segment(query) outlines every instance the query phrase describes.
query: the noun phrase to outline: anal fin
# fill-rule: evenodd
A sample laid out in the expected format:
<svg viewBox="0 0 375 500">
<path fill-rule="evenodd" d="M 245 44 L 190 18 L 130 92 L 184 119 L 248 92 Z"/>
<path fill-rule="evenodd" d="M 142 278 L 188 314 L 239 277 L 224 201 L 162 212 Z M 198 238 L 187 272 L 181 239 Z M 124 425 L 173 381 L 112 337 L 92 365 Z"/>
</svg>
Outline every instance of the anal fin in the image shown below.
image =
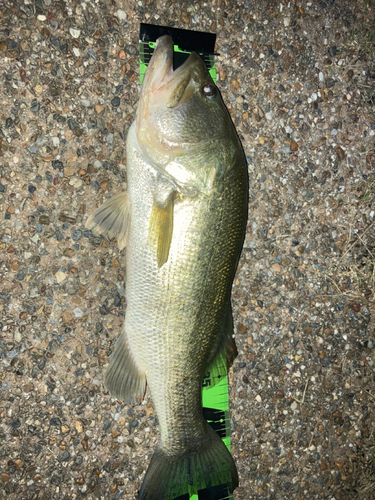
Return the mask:
<svg viewBox="0 0 375 500">
<path fill-rule="evenodd" d="M 105 384 L 111 395 L 126 403 L 136 403 L 139 396 L 144 394 L 146 385 L 146 377 L 144 373 L 140 371 L 136 364 L 128 346 L 125 333 L 122 333 L 116 343 L 114 352 L 112 355 L 105 377 Z"/>
<path fill-rule="evenodd" d="M 238 353 L 234 338 L 233 337 L 234 332 L 233 325 L 233 316 L 230 302 L 228 302 L 221 324 L 217 342 L 211 354 L 205 369 L 205 374 L 210 372 L 211 385 L 214 385 L 220 381 L 220 377 L 217 375 L 221 375 L 229 369 Z"/>
</svg>

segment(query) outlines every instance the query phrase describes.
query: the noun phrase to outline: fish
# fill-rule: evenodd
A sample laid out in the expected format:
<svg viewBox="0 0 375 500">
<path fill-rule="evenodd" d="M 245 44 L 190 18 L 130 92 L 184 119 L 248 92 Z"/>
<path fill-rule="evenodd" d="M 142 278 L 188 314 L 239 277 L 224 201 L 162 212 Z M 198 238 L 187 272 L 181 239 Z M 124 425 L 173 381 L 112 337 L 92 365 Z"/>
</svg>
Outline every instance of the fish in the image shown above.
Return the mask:
<svg viewBox="0 0 375 500">
<path fill-rule="evenodd" d="M 231 300 L 231 290 L 244 240 L 248 211 L 248 173 L 244 151 L 222 97 L 200 56 L 193 52 L 181 66 L 173 70 L 173 39 L 165 34 L 158 39 L 144 78 L 135 119 L 129 130 L 126 143 L 127 171 L 127 191 L 114 196 L 98 208 L 88 219 L 86 227 L 118 240 L 119 249 L 126 248 L 126 310 L 123 330 L 115 346 L 105 377 L 105 385 L 113 396 L 127 403 L 136 404 L 145 393 L 147 382 L 159 421 L 160 441 L 147 470 L 138 496 L 139 500 L 184 500 L 199 490 L 202 498 L 217 500 L 222 498 L 220 485 L 224 484 L 228 495 L 238 486 L 238 474 L 234 460 L 221 439 L 204 418 L 201 393 L 204 374 L 213 369 L 231 365 L 237 353 L 234 339 Z"/>
</svg>

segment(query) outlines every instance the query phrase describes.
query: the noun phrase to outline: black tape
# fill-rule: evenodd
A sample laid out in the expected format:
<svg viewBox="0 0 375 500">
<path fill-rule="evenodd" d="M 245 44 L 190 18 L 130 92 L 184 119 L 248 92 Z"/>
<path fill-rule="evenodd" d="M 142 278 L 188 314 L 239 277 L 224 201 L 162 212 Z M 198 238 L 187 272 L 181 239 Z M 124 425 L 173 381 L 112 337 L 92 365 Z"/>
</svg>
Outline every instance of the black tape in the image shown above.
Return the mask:
<svg viewBox="0 0 375 500">
<path fill-rule="evenodd" d="M 217 499 L 224 500 L 229 499 L 232 490 L 230 489 L 231 485 L 227 484 L 223 484 L 203 489 L 198 491 L 198 499 L 201 500 L 219 500 Z"/>
<path fill-rule="evenodd" d="M 171 36 L 175 44 L 179 46 L 180 49 L 189 52 L 193 52 L 193 51 L 204 54 L 214 55 L 214 51 L 216 38 L 216 34 L 190 30 L 186 30 L 163 26 L 141 23 L 140 28 L 140 42 L 155 42 L 160 36 L 167 35 Z"/>
<path fill-rule="evenodd" d="M 229 413 L 215 408 L 211 408 L 203 407 L 203 413 L 205 418 L 209 424 L 213 429 L 219 436 L 219 437 L 224 438 L 230 435 Z"/>
</svg>

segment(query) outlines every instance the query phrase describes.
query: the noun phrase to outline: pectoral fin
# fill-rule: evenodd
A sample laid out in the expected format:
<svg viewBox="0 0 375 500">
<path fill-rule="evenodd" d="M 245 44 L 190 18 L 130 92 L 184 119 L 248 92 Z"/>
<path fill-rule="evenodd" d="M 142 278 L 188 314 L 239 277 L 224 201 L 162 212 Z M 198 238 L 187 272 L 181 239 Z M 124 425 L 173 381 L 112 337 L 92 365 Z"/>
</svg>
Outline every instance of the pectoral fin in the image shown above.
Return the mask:
<svg viewBox="0 0 375 500">
<path fill-rule="evenodd" d="M 150 240 L 156 242 L 157 254 L 157 263 L 159 268 L 161 267 L 167 262 L 172 238 L 173 228 L 173 219 L 174 197 L 172 193 L 166 202 L 165 206 L 160 206 L 155 200 L 152 209 L 149 230 Z"/>
<path fill-rule="evenodd" d="M 86 223 L 87 228 L 107 235 L 111 238 L 117 238 L 119 249 L 121 250 L 125 247 L 130 223 L 130 209 L 128 195 L 125 191 L 119 194 L 114 196 L 101 205 L 88 219 Z"/>
</svg>

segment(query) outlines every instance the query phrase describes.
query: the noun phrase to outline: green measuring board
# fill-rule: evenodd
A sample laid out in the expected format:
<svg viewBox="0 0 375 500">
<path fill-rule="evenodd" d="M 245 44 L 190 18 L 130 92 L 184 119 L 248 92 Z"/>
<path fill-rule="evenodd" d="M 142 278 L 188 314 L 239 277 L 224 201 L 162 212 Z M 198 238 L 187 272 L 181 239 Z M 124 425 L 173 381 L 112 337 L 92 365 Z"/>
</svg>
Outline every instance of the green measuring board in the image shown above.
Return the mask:
<svg viewBox="0 0 375 500">
<path fill-rule="evenodd" d="M 202 402 L 204 415 L 207 421 L 222 439 L 230 452 L 231 445 L 229 405 L 228 378 L 227 370 L 224 362 L 223 366 L 210 373 L 205 374 L 202 386 Z M 187 32 L 187 36 L 204 37 L 216 37 L 211 34 L 205 34 L 183 30 L 176 30 L 172 28 L 165 28 L 165 33 L 162 32 L 164 27 L 142 24 L 139 46 L 140 54 L 140 83 L 142 84 L 143 78 L 155 47 L 155 41 L 150 41 L 148 36 L 151 32 L 154 39 L 164 34 L 170 34 L 175 41 L 174 32 Z M 216 71 L 212 44 L 211 54 L 205 51 L 195 50 L 203 59 L 210 74 L 216 84 Z M 221 500 L 233 500 L 233 496 L 229 491 L 227 485 L 217 485 L 217 491 L 221 496 Z M 179 45 L 174 45 L 175 56 L 187 58 L 192 50 L 181 49 Z M 199 493 L 192 495 L 187 494 L 178 498 L 182 500 L 200 500 Z"/>
</svg>

